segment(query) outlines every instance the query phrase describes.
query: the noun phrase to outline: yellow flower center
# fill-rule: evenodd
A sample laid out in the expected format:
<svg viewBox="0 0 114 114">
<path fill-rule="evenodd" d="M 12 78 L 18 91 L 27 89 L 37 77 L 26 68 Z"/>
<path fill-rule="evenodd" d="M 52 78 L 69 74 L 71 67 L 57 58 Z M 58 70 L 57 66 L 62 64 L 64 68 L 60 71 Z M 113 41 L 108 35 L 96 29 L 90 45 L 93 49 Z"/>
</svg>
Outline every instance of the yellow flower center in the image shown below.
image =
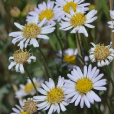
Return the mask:
<svg viewBox="0 0 114 114">
<path fill-rule="evenodd" d="M 37 102 L 33 102 L 35 101 L 31 100 L 26 102 L 25 103 L 23 107 L 23 111 L 27 112 L 24 114 L 35 114 L 33 113 L 37 112 L 37 106 L 35 106 L 39 103 Z"/>
<path fill-rule="evenodd" d="M 24 92 L 29 93 L 35 92 L 34 91 L 34 87 L 32 83 L 28 83 L 30 84 L 26 84 L 24 90 Z M 38 83 L 34 82 L 34 83 L 36 87 L 37 89 L 38 87 Z"/>
<path fill-rule="evenodd" d="M 69 64 L 74 65 L 76 64 L 76 59 L 75 55 L 69 56 L 70 55 L 65 55 L 64 57 L 64 61 Z"/>
<path fill-rule="evenodd" d="M 14 56 L 14 61 L 17 63 L 22 64 L 26 63 L 26 62 L 29 58 L 30 56 L 28 52 L 27 51 L 27 50 L 24 51 L 19 49 L 19 51 L 18 49 L 15 53 L 14 51 L 13 58 Z"/>
<path fill-rule="evenodd" d="M 96 45 L 96 47 L 94 51 L 94 55 L 95 57 L 98 61 L 107 59 L 107 58 L 110 54 L 109 48 L 104 46 L 104 45 L 99 46 L 101 45 Z"/>
<path fill-rule="evenodd" d="M 29 23 L 25 24 L 25 25 L 22 30 L 24 38 L 30 39 L 38 37 L 36 36 L 38 35 L 41 33 L 41 29 L 40 26 L 39 28 L 37 24 L 33 23 Z"/>
<path fill-rule="evenodd" d="M 67 4 L 63 6 L 63 10 L 68 13 L 70 13 L 70 6 L 72 8 L 74 12 L 76 11 L 77 3 L 71 2 L 67 2 Z"/>
<path fill-rule="evenodd" d="M 53 10 L 46 8 L 46 10 L 42 11 L 39 15 L 39 20 L 42 21 L 45 17 L 48 21 L 51 20 L 54 16 Z"/>
<path fill-rule="evenodd" d="M 70 19 L 70 24 L 74 27 L 80 26 L 85 24 L 86 18 L 86 16 L 82 13 L 77 13 L 73 15 Z"/>
<path fill-rule="evenodd" d="M 49 103 L 54 104 L 62 102 L 62 101 L 65 97 L 64 90 L 61 88 L 54 88 L 52 89 L 51 90 L 51 91 L 47 93 L 47 98 L 46 99 Z"/>
<path fill-rule="evenodd" d="M 75 87 L 78 92 L 82 94 L 85 94 L 91 90 L 93 86 L 93 82 L 88 78 L 84 77 L 85 78 L 78 79 L 76 82 L 76 83 Z"/>
<path fill-rule="evenodd" d="M 26 112 L 21 112 L 21 114 L 29 114 Z"/>
</svg>

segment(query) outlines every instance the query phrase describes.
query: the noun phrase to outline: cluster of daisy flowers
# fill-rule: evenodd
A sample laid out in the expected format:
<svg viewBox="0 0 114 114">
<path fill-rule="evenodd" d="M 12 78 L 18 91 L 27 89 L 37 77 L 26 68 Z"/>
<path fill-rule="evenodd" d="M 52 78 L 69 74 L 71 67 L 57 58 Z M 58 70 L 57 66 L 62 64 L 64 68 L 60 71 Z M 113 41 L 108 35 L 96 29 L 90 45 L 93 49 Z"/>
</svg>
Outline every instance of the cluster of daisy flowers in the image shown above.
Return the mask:
<svg viewBox="0 0 114 114">
<path fill-rule="evenodd" d="M 62 112 L 66 111 L 66 105 L 67 107 L 70 103 L 74 103 L 75 106 L 78 106 L 80 102 L 80 107 L 82 108 L 84 107 L 84 103 L 88 108 L 90 108 L 92 103 L 93 105 L 95 101 L 97 102 L 101 102 L 101 98 L 93 91 L 96 90 L 102 90 L 102 91 L 106 90 L 106 87 L 103 86 L 106 85 L 106 79 L 100 79 L 105 75 L 98 73 L 101 71 L 96 67 L 92 68 L 92 65 L 87 66 L 89 67 L 85 66 L 84 65 L 83 72 L 81 70 L 78 66 L 76 69 L 71 70 L 71 74 L 68 74 L 68 79 L 64 79 L 64 77 L 59 76 L 58 81 L 58 82 L 56 85 L 54 82 L 50 77 L 48 81 L 43 82 L 45 83 L 41 83 L 41 87 L 39 88 L 38 89 L 39 93 L 43 94 L 42 95 L 38 95 L 33 97 L 33 100 L 30 100 L 26 102 L 23 99 L 23 103 L 20 103 L 21 107 L 21 108 L 17 105 L 16 104 L 17 110 L 16 108 L 12 108 L 13 111 L 17 114 L 32 114 L 38 110 L 38 111 L 43 110 L 48 110 L 49 108 L 48 114 L 52 114 L 54 112 L 60 113 L 60 110 L 64 111 Z M 13 114 L 12 112 L 11 114 Z"/>
<path fill-rule="evenodd" d="M 60 111 L 66 111 L 66 106 L 73 102 L 76 107 L 80 104 L 81 109 L 86 105 L 89 109 L 91 106 L 95 102 L 101 102 L 101 98 L 93 91 L 96 90 L 105 91 L 107 87 L 103 87 L 106 85 L 106 79 L 101 78 L 105 75 L 98 73 L 101 71 L 96 67 L 92 68 L 92 65 L 89 65 L 89 61 L 97 63 L 97 67 L 102 67 L 109 64 L 113 61 L 114 57 L 114 51 L 112 47 L 112 42 L 109 46 L 104 46 L 104 44 L 98 44 L 90 43 L 94 46 L 90 48 L 89 52 L 89 56 L 83 56 L 85 65 L 83 69 L 79 68 L 77 62 L 78 53 L 78 49 L 69 48 L 63 51 L 60 50 L 57 54 L 57 58 L 53 61 L 58 62 L 62 62 L 61 68 L 67 66 L 71 74 L 67 74 L 68 79 L 64 79 L 64 77 L 58 76 L 58 84 L 55 84 L 53 79 L 49 78 L 49 81 L 46 81 L 42 84 L 43 80 L 38 80 L 35 78 L 32 79 L 34 84 L 38 91 L 40 95 L 37 95 L 34 87 L 30 80 L 28 78 L 26 85 L 20 85 L 20 89 L 15 93 L 16 98 L 21 98 L 29 95 L 34 97 L 29 99 L 20 101 L 20 106 L 16 105 L 16 108 L 11 108 L 14 112 L 10 114 L 32 114 L 37 113 L 42 110 L 48 110 L 48 114 L 51 114 L 55 112 L 60 113 Z M 43 2 L 36 7 L 35 6 L 34 11 L 30 11 L 26 19 L 27 22 L 24 26 L 16 22 L 13 24 L 21 31 L 12 32 L 8 35 L 13 37 L 12 43 L 17 45 L 20 49 L 14 52 L 13 56 L 9 57 L 10 64 L 8 67 L 9 70 L 13 68 L 16 72 L 25 73 L 24 67 L 27 63 L 30 64 L 32 60 L 36 63 L 36 57 L 26 49 L 31 45 L 35 48 L 39 48 L 39 43 L 40 39 L 49 40 L 49 34 L 53 33 L 55 29 L 56 24 L 57 20 L 60 25 L 60 30 L 67 31 L 71 33 L 78 34 L 82 33 L 88 38 L 88 33 L 86 27 L 91 28 L 96 27 L 91 24 L 97 19 L 96 13 L 97 15 L 97 10 L 87 11 L 89 10 L 88 6 L 91 4 L 87 3 L 83 3 L 85 0 L 60 0 L 52 1 L 48 0 L 47 2 Z M 114 20 L 108 22 L 110 28 L 114 28 Z M 111 18 L 114 19 L 114 11 L 110 11 Z"/>
</svg>

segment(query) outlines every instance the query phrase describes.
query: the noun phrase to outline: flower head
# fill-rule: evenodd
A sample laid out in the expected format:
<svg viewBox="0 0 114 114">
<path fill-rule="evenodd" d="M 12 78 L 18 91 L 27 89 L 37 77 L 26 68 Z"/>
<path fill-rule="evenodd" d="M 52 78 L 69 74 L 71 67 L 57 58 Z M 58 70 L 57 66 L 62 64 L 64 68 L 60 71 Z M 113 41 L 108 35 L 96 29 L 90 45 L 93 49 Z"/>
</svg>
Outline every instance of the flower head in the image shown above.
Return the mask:
<svg viewBox="0 0 114 114">
<path fill-rule="evenodd" d="M 25 85 L 21 84 L 20 85 L 20 89 L 14 94 L 16 94 L 16 98 L 21 98 L 28 95 L 34 95 L 36 92 L 33 85 L 30 80 L 31 79 L 27 79 L 27 83 Z M 38 79 L 34 78 L 33 77 L 33 81 L 36 87 L 37 87 L 38 89 L 43 81 L 43 79 L 39 78 Z"/>
<path fill-rule="evenodd" d="M 10 11 L 11 16 L 14 17 L 19 17 L 20 15 L 20 9 L 16 8 L 18 7 L 13 7 Z"/>
<path fill-rule="evenodd" d="M 40 104 L 38 102 L 34 102 L 32 98 L 28 98 L 27 100 L 24 99 L 23 101 L 19 101 L 20 107 L 19 105 L 15 105 L 16 107 L 17 108 L 12 108 L 12 109 L 14 112 L 10 114 L 15 114 L 13 113 L 18 114 L 35 114 L 33 113 L 37 112 L 37 106 L 35 105 Z"/>
<path fill-rule="evenodd" d="M 106 87 L 102 87 L 106 84 L 106 79 L 100 79 L 105 75 L 103 74 L 99 74 L 99 68 L 98 70 L 95 66 L 92 70 L 92 66 L 90 64 L 88 68 L 86 67 L 88 66 L 84 66 L 83 73 L 82 72 L 80 68 L 78 67 L 72 71 L 70 72 L 72 73 L 67 75 L 70 80 L 65 80 L 65 86 L 64 84 L 65 92 L 63 92 L 67 95 L 66 98 L 71 99 L 71 103 L 75 102 L 75 106 L 77 106 L 80 102 L 80 107 L 83 108 L 84 106 L 84 102 L 85 104 L 89 109 L 90 107 L 90 103 L 94 104 L 94 101 L 101 102 L 101 100 L 99 96 L 93 91 L 93 89 L 98 90 L 106 90 Z"/>
<path fill-rule="evenodd" d="M 32 97 L 34 98 L 34 101 L 42 102 L 37 105 L 38 106 L 38 110 L 42 110 L 41 109 L 45 110 L 49 109 L 48 114 L 52 114 L 53 112 L 57 111 L 58 114 L 60 113 L 60 107 L 62 111 L 65 111 L 66 110 L 65 106 L 69 104 L 68 103 L 65 99 L 65 96 L 63 87 L 64 81 L 64 77 L 63 79 L 60 75 L 58 81 L 58 83 L 56 87 L 54 82 L 50 77 L 49 82 L 45 81 L 45 84 L 43 83 L 40 85 L 44 88 L 42 89 L 43 88 L 38 88 L 38 91 L 42 94 L 44 95 L 42 96 L 36 96 Z"/>
<path fill-rule="evenodd" d="M 69 70 L 74 69 L 72 68 L 76 68 L 77 64 L 76 61 L 77 59 L 78 49 L 73 50 L 72 48 L 70 48 L 66 49 L 63 53 L 64 53 L 63 56 L 63 63 L 61 67 L 63 67 L 67 66 Z M 58 62 L 62 62 L 62 51 L 60 51 L 57 53 L 58 58 L 57 58 L 53 61 Z M 86 64 L 88 60 L 88 56 L 86 56 L 84 57 L 85 63 Z"/>
<path fill-rule="evenodd" d="M 46 21 L 46 18 L 44 18 L 39 24 L 38 21 L 39 23 L 38 16 L 38 15 L 34 17 L 30 20 L 32 21 L 28 23 L 23 26 L 15 22 L 14 24 L 20 29 L 22 30 L 17 32 L 12 32 L 8 35 L 14 37 L 14 39 L 12 41 L 13 44 L 17 44 L 15 43 L 19 42 L 18 47 L 19 45 L 22 50 L 24 46 L 26 48 L 29 42 L 31 43 L 28 45 L 33 45 L 35 47 L 39 47 L 38 41 L 35 39 L 40 38 L 48 40 L 50 38 L 46 35 L 44 34 L 52 33 L 54 31 L 55 27 L 52 26 L 54 25 L 50 25 L 48 26 L 44 25 Z"/>
<path fill-rule="evenodd" d="M 100 44 L 95 45 L 94 43 L 91 43 L 94 47 L 90 49 L 89 54 L 90 52 L 90 56 L 89 56 L 91 61 L 93 62 L 97 62 L 97 66 L 99 67 L 103 67 L 103 66 L 111 64 L 109 63 L 112 62 L 114 58 L 114 50 L 112 48 L 112 43 L 109 44 L 111 45 L 105 46 L 103 45 L 105 44 L 100 45 Z"/>
<path fill-rule="evenodd" d="M 37 104 L 38 106 L 39 102 L 32 101 L 34 100 L 32 98 L 28 98 L 27 101 L 24 102 L 23 107 L 23 111 L 27 113 L 28 114 L 33 114 L 37 112 Z"/>
<path fill-rule="evenodd" d="M 94 15 L 98 12 L 95 10 L 93 10 L 89 12 L 89 13 L 85 15 L 84 12 L 83 8 L 80 9 L 80 8 L 76 10 L 76 11 L 75 13 L 71 7 L 70 9 L 70 14 L 67 13 L 65 18 L 62 20 L 65 20 L 61 22 L 60 25 L 61 25 L 60 29 L 65 31 L 69 30 L 73 28 L 74 29 L 70 32 L 73 33 L 78 33 L 76 32 L 81 33 L 83 33 L 87 38 L 88 36 L 88 34 L 84 26 L 91 28 L 94 28 L 94 26 L 89 23 L 91 23 L 97 19 L 97 16 Z"/>
<path fill-rule="evenodd" d="M 15 68 L 16 72 L 21 72 L 23 74 L 24 73 L 24 69 L 23 65 L 26 63 L 29 63 L 30 65 L 32 59 L 35 63 L 36 59 L 36 57 L 32 55 L 26 50 L 25 51 L 23 50 L 19 50 L 21 49 L 17 50 L 18 51 L 14 52 L 13 56 L 9 57 L 9 61 L 11 62 L 9 66 L 8 67 L 9 71 L 11 68 L 12 70 L 15 65 Z"/>
<path fill-rule="evenodd" d="M 110 15 L 112 19 L 112 21 L 108 21 L 109 27 L 110 28 L 114 28 L 114 9 L 112 12 L 110 9 Z M 112 31 L 113 33 L 114 31 L 114 30 Z"/>
<path fill-rule="evenodd" d="M 73 50 L 72 48 L 69 48 L 65 50 L 63 54 L 63 62 L 62 67 L 63 67 L 67 66 L 69 70 L 70 70 L 76 67 L 76 56 L 78 52 L 78 50 L 77 49 Z M 58 58 L 57 58 L 53 61 L 58 62 L 62 62 L 62 51 L 60 51 L 57 53 Z"/>
<path fill-rule="evenodd" d="M 59 0 L 56 0 L 55 5 L 56 3 L 56 6 L 54 10 L 54 11 L 56 15 L 56 17 L 58 20 L 59 22 L 63 17 L 64 19 L 65 14 L 68 13 L 70 14 L 70 8 L 72 8 L 75 13 L 77 9 L 77 8 L 81 8 L 84 7 L 84 12 L 88 10 L 90 8 L 86 7 L 91 4 L 90 3 L 86 3 L 80 4 L 85 0 L 81 1 L 83 0 L 61 0 L 63 1 Z"/>
<path fill-rule="evenodd" d="M 47 4 L 46 2 L 44 2 L 38 5 L 38 8 L 36 8 L 35 6 L 34 11 L 29 12 L 30 16 L 27 16 L 27 21 L 30 22 L 31 22 L 31 19 L 35 17 L 33 16 L 39 15 L 38 18 L 39 18 L 39 22 L 41 22 L 44 18 L 48 19 L 46 21 L 46 25 L 55 25 L 56 24 L 54 20 L 55 20 L 55 13 L 53 12 L 54 6 L 54 1 L 52 1 L 48 0 Z"/>
</svg>

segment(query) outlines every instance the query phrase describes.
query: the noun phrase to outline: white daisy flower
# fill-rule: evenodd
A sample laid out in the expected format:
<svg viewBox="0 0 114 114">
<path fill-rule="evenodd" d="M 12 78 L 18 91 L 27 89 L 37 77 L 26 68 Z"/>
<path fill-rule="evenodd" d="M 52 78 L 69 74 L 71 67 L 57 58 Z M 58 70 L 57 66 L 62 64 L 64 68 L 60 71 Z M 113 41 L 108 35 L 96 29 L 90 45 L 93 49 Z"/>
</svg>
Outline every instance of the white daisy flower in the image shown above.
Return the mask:
<svg viewBox="0 0 114 114">
<path fill-rule="evenodd" d="M 24 71 L 24 66 L 22 66 L 26 63 L 29 63 L 30 65 L 32 59 L 34 63 L 35 61 L 36 63 L 36 57 L 32 55 L 28 52 L 26 51 L 28 50 L 23 51 L 25 50 L 19 50 L 21 49 L 17 50 L 18 51 L 14 52 L 13 56 L 9 57 L 10 65 L 8 67 L 9 71 L 11 68 L 12 70 L 15 65 L 15 68 L 16 72 L 21 72 L 23 75 Z"/>
<path fill-rule="evenodd" d="M 108 21 L 107 23 L 109 24 L 109 28 L 114 28 L 114 9 L 112 12 L 110 9 L 110 15 L 112 19 L 112 21 Z M 114 30 L 112 31 L 113 33 L 114 31 Z"/>
<path fill-rule="evenodd" d="M 17 44 L 15 43 L 19 42 L 18 47 L 19 45 L 22 50 L 23 48 L 24 47 L 25 47 L 25 49 L 30 41 L 30 45 L 33 45 L 35 47 L 39 47 L 38 41 L 37 38 L 40 38 L 48 40 L 50 38 L 46 35 L 45 34 L 53 33 L 52 32 L 54 31 L 55 27 L 52 26 L 54 25 L 50 25 L 48 26 L 44 25 L 46 21 L 46 18 L 44 18 L 38 25 L 39 20 L 38 19 L 38 15 L 36 16 L 33 18 L 32 18 L 30 23 L 25 24 L 25 26 L 23 26 L 15 22 L 15 24 L 14 22 L 15 26 L 19 28 L 20 30 L 21 28 L 21 31 L 13 32 L 12 32 L 8 35 L 14 37 L 14 39 L 12 41 L 13 44 Z"/>
<path fill-rule="evenodd" d="M 72 48 L 69 48 L 65 50 L 63 54 L 63 63 L 61 67 L 63 67 L 67 66 L 69 70 L 74 69 L 72 68 L 76 68 L 77 64 L 76 63 L 76 58 L 78 57 L 76 57 L 78 53 L 78 49 L 73 50 Z M 57 54 L 58 58 L 54 59 L 54 61 L 58 63 L 58 62 L 62 62 L 62 51 L 59 51 Z M 89 61 L 88 56 L 85 56 L 84 58 L 85 64 L 89 64 L 87 62 Z"/>
<path fill-rule="evenodd" d="M 15 105 L 16 107 L 17 108 L 12 108 L 12 109 L 14 112 L 10 114 L 31 114 L 39 112 L 37 110 L 37 106 L 35 106 L 39 103 L 38 102 L 34 102 L 32 98 L 28 98 L 27 100 L 24 99 L 23 101 L 19 101 L 20 107 L 19 105 Z"/>
<path fill-rule="evenodd" d="M 57 111 L 58 114 L 60 113 L 60 108 L 62 111 L 66 111 L 65 105 L 66 106 L 68 105 L 68 101 L 65 100 L 65 96 L 63 87 L 64 81 L 64 77 L 59 76 L 58 83 L 56 87 L 54 81 L 50 78 L 49 77 L 49 82 L 45 81 L 45 84 L 43 83 L 40 85 L 44 88 L 42 89 L 43 88 L 38 88 L 38 91 L 42 94 L 44 95 L 34 96 L 33 99 L 34 97 L 34 101 L 35 101 L 42 102 L 37 105 L 38 106 L 38 110 L 45 110 L 49 109 L 48 114 L 52 114 L 53 112 Z"/>
<path fill-rule="evenodd" d="M 78 50 L 77 49 L 73 50 L 72 48 L 70 48 L 66 49 L 63 53 L 63 63 L 61 67 L 63 67 L 67 66 L 69 70 L 70 70 L 74 68 L 76 68 L 76 55 L 78 54 Z M 60 57 L 53 60 L 58 63 L 58 62 L 62 62 L 62 51 L 59 51 L 57 54 L 57 56 Z"/>
<path fill-rule="evenodd" d="M 89 10 L 90 9 L 86 6 L 90 5 L 90 3 L 83 3 L 83 4 L 81 3 L 85 0 L 61 0 L 63 1 L 59 0 L 56 0 L 55 5 L 56 3 L 55 9 L 54 7 L 54 11 L 56 15 L 56 17 L 58 20 L 59 22 L 63 17 L 64 19 L 64 17 L 66 13 L 70 13 L 70 9 L 69 11 L 70 7 L 72 8 L 75 13 L 77 8 L 81 8 L 84 7 L 84 12 Z"/>
<path fill-rule="evenodd" d="M 95 67 L 94 66 L 93 70 L 91 65 L 89 65 L 88 69 L 86 65 L 85 67 L 84 65 L 83 74 L 80 68 L 78 67 L 71 72 L 72 73 L 67 75 L 70 80 L 65 80 L 64 88 L 66 88 L 65 92 L 63 92 L 67 95 L 66 98 L 71 99 L 71 100 L 70 104 L 71 103 L 75 102 L 75 106 L 77 106 L 80 102 L 80 107 L 82 108 L 84 107 L 84 103 L 89 109 L 90 107 L 90 103 L 93 104 L 94 104 L 94 101 L 99 102 L 101 102 L 101 100 L 99 96 L 93 91 L 93 89 L 98 90 L 106 90 L 106 87 L 103 86 L 106 84 L 106 79 L 100 79 L 105 75 L 103 74 L 99 74 L 99 72 L 100 70 Z"/>
<path fill-rule="evenodd" d="M 48 0 L 47 4 L 46 2 L 41 3 L 43 4 L 38 4 L 38 8 L 36 8 L 35 6 L 34 11 L 29 12 L 30 16 L 27 16 L 27 21 L 30 22 L 31 22 L 31 19 L 35 17 L 33 16 L 39 15 L 38 19 L 39 17 L 39 22 L 41 22 L 44 18 L 48 19 L 46 21 L 46 25 L 55 25 L 56 24 L 54 20 L 55 20 L 55 13 L 53 12 L 54 6 L 54 1 L 52 1 Z"/>
<path fill-rule="evenodd" d="M 89 56 L 91 61 L 93 62 L 97 62 L 97 66 L 100 67 L 104 67 L 102 66 L 109 65 L 114 59 L 114 49 L 112 49 L 112 43 L 111 41 L 110 45 L 106 46 L 103 45 L 105 44 L 100 45 L 100 44 L 95 45 L 94 43 L 90 43 L 94 46 L 90 49 L 89 53 L 91 55 Z"/>
<path fill-rule="evenodd" d="M 25 85 L 21 84 L 20 85 L 20 89 L 15 93 L 16 97 L 17 98 L 21 98 L 28 95 L 34 95 L 36 92 L 34 88 L 33 84 L 32 84 L 30 79 L 27 79 L 27 83 Z M 41 84 L 43 81 L 43 79 L 39 78 L 38 79 L 34 78 L 33 77 L 33 81 L 37 89 L 38 88 L 39 88 Z"/>
<path fill-rule="evenodd" d="M 84 26 L 89 27 L 87 28 L 92 28 L 96 27 L 90 24 L 91 23 L 97 19 L 97 16 L 95 16 L 97 12 L 96 10 L 93 10 L 89 12 L 89 13 L 85 15 L 84 13 L 84 9 L 83 8 L 75 10 L 77 11 L 75 13 L 71 7 L 70 9 L 70 14 L 66 14 L 66 16 L 63 20 L 65 21 L 61 21 L 60 26 L 61 26 L 60 29 L 65 31 L 69 30 L 73 28 L 73 30 L 69 33 L 78 33 L 76 32 L 81 33 L 83 33 L 87 38 L 88 36 L 88 34 Z"/>
</svg>

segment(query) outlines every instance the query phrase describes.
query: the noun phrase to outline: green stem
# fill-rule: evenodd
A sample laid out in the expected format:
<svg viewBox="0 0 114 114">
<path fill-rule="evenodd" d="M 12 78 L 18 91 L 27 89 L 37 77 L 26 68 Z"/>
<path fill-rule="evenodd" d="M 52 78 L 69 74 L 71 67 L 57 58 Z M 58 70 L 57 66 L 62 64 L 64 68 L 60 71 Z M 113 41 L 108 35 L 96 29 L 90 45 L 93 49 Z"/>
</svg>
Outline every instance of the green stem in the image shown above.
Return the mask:
<svg viewBox="0 0 114 114">
<path fill-rule="evenodd" d="M 93 114 L 97 114 L 95 112 L 95 109 L 92 105 L 92 110 Z"/>
<path fill-rule="evenodd" d="M 106 69 L 108 76 L 109 80 L 110 80 L 113 87 L 114 90 L 114 83 L 111 77 L 111 75 L 110 70 L 107 66 Z"/>
<path fill-rule="evenodd" d="M 109 109 L 110 113 L 111 114 L 112 114 L 112 112 L 108 102 L 106 98 L 106 103 Z"/>
<path fill-rule="evenodd" d="M 62 53 L 62 64 L 63 62 L 63 49 L 62 44 L 59 37 L 55 31 L 55 34 L 60 45 Z"/>
<path fill-rule="evenodd" d="M 41 49 L 38 47 L 38 49 L 42 56 L 45 63 L 45 67 L 48 74 L 50 78 L 52 78 L 48 65 L 45 57 Z"/>
<path fill-rule="evenodd" d="M 80 60 L 84 63 L 83 57 L 82 59 L 77 53 L 77 58 L 78 56 Z"/>
<path fill-rule="evenodd" d="M 38 96 L 38 92 L 36 87 L 33 81 L 31 76 L 26 67 L 25 66 L 25 70 L 28 76 L 32 83 L 37 94 Z"/>
<path fill-rule="evenodd" d="M 79 45 L 81 53 L 82 56 L 82 47 L 80 41 L 79 35 L 78 33 L 77 38 Z"/>
</svg>

